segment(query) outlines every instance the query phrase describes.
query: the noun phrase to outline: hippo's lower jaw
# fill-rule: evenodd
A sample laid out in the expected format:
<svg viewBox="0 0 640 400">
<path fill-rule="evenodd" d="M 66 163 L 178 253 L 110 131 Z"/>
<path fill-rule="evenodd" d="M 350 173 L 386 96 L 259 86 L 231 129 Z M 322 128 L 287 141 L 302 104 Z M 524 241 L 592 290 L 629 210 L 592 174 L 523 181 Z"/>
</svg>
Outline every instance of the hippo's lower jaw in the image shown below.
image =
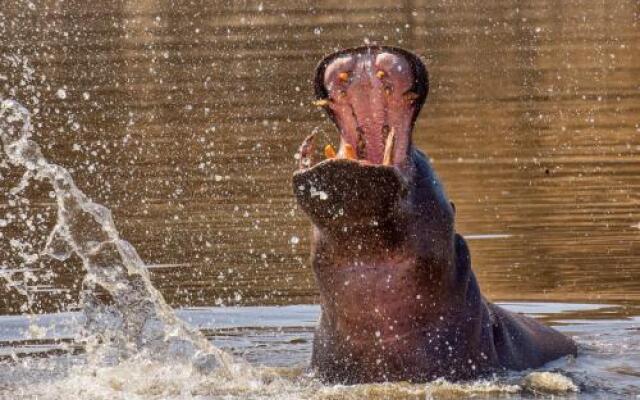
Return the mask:
<svg viewBox="0 0 640 400">
<path fill-rule="evenodd" d="M 367 240 L 360 240 L 361 245 L 377 243 L 371 236 L 381 236 L 393 233 L 393 240 L 398 237 L 393 227 L 401 220 L 409 189 L 408 182 L 398 169 L 392 166 L 385 166 L 361 163 L 357 161 L 336 158 L 324 161 L 310 168 L 306 168 L 296 172 L 293 179 L 294 192 L 300 206 L 318 228 L 322 229 L 325 233 L 337 238 L 353 239 L 365 235 Z"/>
<path fill-rule="evenodd" d="M 365 47 L 337 52 L 321 62 L 317 70 L 316 93 L 340 130 L 341 144 L 337 155 L 328 147 L 325 152 L 329 159 L 313 165 L 312 138 L 302 144 L 300 168 L 294 175 L 293 187 L 299 205 L 314 223 L 312 263 L 319 289 L 322 314 L 314 340 L 312 365 L 323 380 L 350 384 L 398 380 L 425 381 L 442 377 L 449 379 L 472 378 L 495 370 L 533 368 L 564 355 L 577 353 L 575 344 L 562 334 L 529 318 L 510 313 L 485 301 L 471 269 L 470 255 L 465 240 L 454 230 L 454 211 L 425 155 L 412 147 L 411 128 L 427 93 L 426 71 L 417 57 L 403 50 L 384 47 Z"/>
</svg>

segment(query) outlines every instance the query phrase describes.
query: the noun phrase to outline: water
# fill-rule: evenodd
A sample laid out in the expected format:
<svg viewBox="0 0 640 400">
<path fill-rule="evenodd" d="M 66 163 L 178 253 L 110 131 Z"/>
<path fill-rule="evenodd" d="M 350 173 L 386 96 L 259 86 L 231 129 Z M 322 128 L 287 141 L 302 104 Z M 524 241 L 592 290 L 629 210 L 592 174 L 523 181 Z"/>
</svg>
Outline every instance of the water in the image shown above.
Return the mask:
<svg viewBox="0 0 640 400">
<path fill-rule="evenodd" d="M 310 356 L 312 336 L 320 307 L 314 305 L 241 307 L 187 308 L 177 311 L 179 317 L 206 334 L 213 344 L 259 367 L 263 383 L 250 385 L 243 379 L 223 379 L 211 373 L 201 373 L 184 366 L 177 368 L 173 363 L 143 360 L 126 361 L 114 366 L 87 365 L 82 350 L 69 345 L 77 333 L 73 331 L 82 315 L 71 313 L 39 316 L 30 320 L 26 317 L 8 316 L 0 318 L 1 357 L 11 351 L 19 361 L 5 361 L 0 378 L 0 386 L 47 398 L 98 398 L 112 396 L 130 396 L 134 398 L 261 398 L 300 398 L 329 399 L 341 396 L 349 398 L 424 398 L 429 394 L 435 398 L 467 398 L 474 395 L 480 398 L 531 398 L 538 394 L 559 396 L 563 398 L 633 398 L 640 389 L 638 375 L 633 366 L 640 362 L 640 344 L 638 336 L 631 333 L 640 329 L 640 317 L 621 319 L 615 316 L 620 307 L 604 304 L 553 303 L 529 303 L 502 303 L 509 310 L 539 316 L 580 342 L 580 355 L 577 359 L 559 360 L 536 372 L 512 373 L 474 382 L 454 384 L 442 381 L 424 385 L 393 384 L 363 385 L 351 387 L 321 385 L 310 377 L 305 369 Z M 34 353 L 47 354 L 46 359 L 33 358 Z M 70 369 L 68 364 L 79 364 L 82 368 Z M 46 394 L 53 388 L 59 391 L 54 394 Z"/>
<path fill-rule="evenodd" d="M 32 116 L 32 137 L 52 166 L 66 168 L 84 197 L 104 217 L 110 209 L 114 224 L 101 219 L 142 277 L 119 294 L 154 294 L 142 313 L 181 327 L 154 288 L 174 307 L 311 304 L 317 295 L 307 261 L 309 224 L 296 206 L 289 188 L 294 152 L 304 136 L 316 130 L 322 140 L 336 143 L 334 128 L 311 103 L 311 74 L 317 59 L 336 48 L 375 42 L 406 47 L 424 56 L 431 75 L 431 95 L 416 128 L 417 145 L 428 151 L 457 209 L 457 229 L 470 239 L 474 268 L 489 299 L 508 301 L 575 336 L 581 347 L 579 359 L 544 368 L 570 378 L 581 390 L 580 398 L 629 398 L 639 393 L 640 204 L 640 91 L 639 13 L 636 1 L 606 3 L 587 0 L 529 5 L 507 0 L 487 5 L 480 2 L 404 2 L 392 7 L 383 2 L 321 2 L 166 3 L 151 0 L 93 4 L 9 1 L 0 11 L 0 98 L 19 100 Z M 139 327 L 113 339 L 116 348 L 95 360 L 87 350 L 86 333 L 71 330 L 87 322 L 69 323 L 77 314 L 47 314 L 48 321 L 3 336 L 2 354 L 7 364 L 0 386 L 4 398 L 16 393 L 54 397 L 170 397 L 325 398 L 461 396 L 490 391 L 486 396 L 531 396 L 524 373 L 463 386 L 394 384 L 347 388 L 322 386 L 305 374 L 313 310 L 285 308 L 289 321 L 266 308 L 179 314 L 202 329 L 213 343 L 258 366 L 255 378 L 205 374 L 189 350 L 181 363 L 163 362 L 167 355 L 140 358 Z M 0 262 L 6 285 L 0 287 L 0 313 L 8 315 L 82 311 L 83 299 L 103 311 L 109 287 L 94 291 L 84 272 L 92 273 L 82 255 L 54 245 L 53 257 L 41 255 L 60 217 L 55 191 L 48 182 L 30 179 L 16 192 L 27 169 L 2 154 L 0 160 Z M 221 354 L 186 327 L 198 352 Z M 126 299 L 116 296 L 115 327 L 129 309 Z M 78 230 L 96 233 L 94 221 L 78 218 Z M 49 354 L 46 358 L 22 357 L 28 351 Z"/>
</svg>

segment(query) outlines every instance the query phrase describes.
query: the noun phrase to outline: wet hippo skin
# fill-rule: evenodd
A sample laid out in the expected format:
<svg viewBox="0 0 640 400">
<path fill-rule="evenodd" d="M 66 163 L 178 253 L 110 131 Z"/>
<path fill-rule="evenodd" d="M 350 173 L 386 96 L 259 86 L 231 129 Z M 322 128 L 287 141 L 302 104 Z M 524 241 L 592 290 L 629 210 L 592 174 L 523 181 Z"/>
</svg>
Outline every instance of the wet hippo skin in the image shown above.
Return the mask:
<svg viewBox="0 0 640 400">
<path fill-rule="evenodd" d="M 426 156 L 412 145 L 413 124 L 428 94 L 427 71 L 418 57 L 402 49 L 380 46 L 369 46 L 339 51 L 322 60 L 316 70 L 315 90 L 318 106 L 324 107 L 340 132 L 340 144 L 337 153 L 330 145 L 325 150 L 326 160 L 317 163 L 313 135 L 306 138 L 299 151 L 299 168 L 293 178 L 293 188 L 299 205 L 313 223 L 311 259 L 320 293 L 322 315 L 314 338 L 312 364 L 321 380 L 348 384 L 403 380 L 419 382 L 443 377 L 452 380 L 469 379 L 500 370 L 535 368 L 564 355 L 576 355 L 576 344 L 564 335 L 530 318 L 509 312 L 484 300 L 472 269 L 469 250 L 463 237 L 454 231 L 455 212 Z"/>
</svg>

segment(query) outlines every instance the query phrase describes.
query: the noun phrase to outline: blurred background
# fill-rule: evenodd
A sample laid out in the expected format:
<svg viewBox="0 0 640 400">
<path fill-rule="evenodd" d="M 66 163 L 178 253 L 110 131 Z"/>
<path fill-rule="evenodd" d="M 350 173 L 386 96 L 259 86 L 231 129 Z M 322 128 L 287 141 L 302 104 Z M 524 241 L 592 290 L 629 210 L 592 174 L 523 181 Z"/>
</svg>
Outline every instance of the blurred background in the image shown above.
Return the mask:
<svg viewBox="0 0 640 400">
<path fill-rule="evenodd" d="M 413 134 L 418 145 L 429 154 L 457 210 L 457 230 L 469 238 L 473 265 L 485 295 L 493 300 L 523 300 L 640 303 L 640 4 L 637 0 L 501 1 L 351 1 L 172 1 L 162 0 L 78 1 L 4 1 L 0 10 L 0 97 L 18 99 L 32 111 L 36 138 L 50 160 L 70 169 L 80 190 L 111 209 L 122 237 L 132 243 L 149 266 L 154 284 L 173 306 L 314 303 L 316 291 L 308 260 L 310 225 L 293 200 L 291 184 L 295 150 L 306 135 L 317 131 L 320 144 L 338 142 L 334 126 L 313 106 L 311 81 L 316 63 L 326 54 L 344 47 L 372 44 L 396 45 L 420 54 L 430 71 L 431 93 Z M 0 264 L 9 283 L 0 289 L 0 314 L 75 309 L 83 273 L 78 258 L 65 263 L 23 255 L 41 250 L 55 218 L 49 186 L 33 184 L 20 197 L 9 194 L 23 172 L 11 168 L 1 156 L 0 164 Z M 24 286 L 32 297 L 25 303 Z"/>
</svg>

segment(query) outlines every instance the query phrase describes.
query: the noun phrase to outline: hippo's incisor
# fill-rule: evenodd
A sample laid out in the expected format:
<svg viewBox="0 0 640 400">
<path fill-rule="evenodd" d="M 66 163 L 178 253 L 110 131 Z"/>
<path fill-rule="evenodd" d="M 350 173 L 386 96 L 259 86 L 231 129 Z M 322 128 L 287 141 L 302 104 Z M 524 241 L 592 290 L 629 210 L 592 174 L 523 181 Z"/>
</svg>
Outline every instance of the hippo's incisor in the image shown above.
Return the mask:
<svg viewBox="0 0 640 400">
<path fill-rule="evenodd" d="M 402 49 L 383 46 L 369 46 L 339 51 L 323 59 L 317 68 L 315 84 L 316 104 L 324 107 L 339 129 L 341 140 L 338 155 L 330 146 L 325 149 L 328 159 L 314 165 L 312 161 L 313 137 L 307 138 L 300 149 L 300 169 L 294 174 L 293 185 L 299 205 L 313 222 L 312 262 L 320 292 L 322 313 L 314 340 L 312 364 L 321 378 L 329 382 L 356 383 L 405 380 L 426 381 L 441 377 L 453 380 L 473 378 L 496 370 L 533 368 L 565 355 L 577 353 L 574 342 L 562 334 L 528 317 L 509 312 L 484 300 L 472 269 L 467 243 L 454 229 L 455 211 L 425 155 L 412 145 L 412 128 L 428 92 L 427 70 L 418 57 Z"/>
</svg>

